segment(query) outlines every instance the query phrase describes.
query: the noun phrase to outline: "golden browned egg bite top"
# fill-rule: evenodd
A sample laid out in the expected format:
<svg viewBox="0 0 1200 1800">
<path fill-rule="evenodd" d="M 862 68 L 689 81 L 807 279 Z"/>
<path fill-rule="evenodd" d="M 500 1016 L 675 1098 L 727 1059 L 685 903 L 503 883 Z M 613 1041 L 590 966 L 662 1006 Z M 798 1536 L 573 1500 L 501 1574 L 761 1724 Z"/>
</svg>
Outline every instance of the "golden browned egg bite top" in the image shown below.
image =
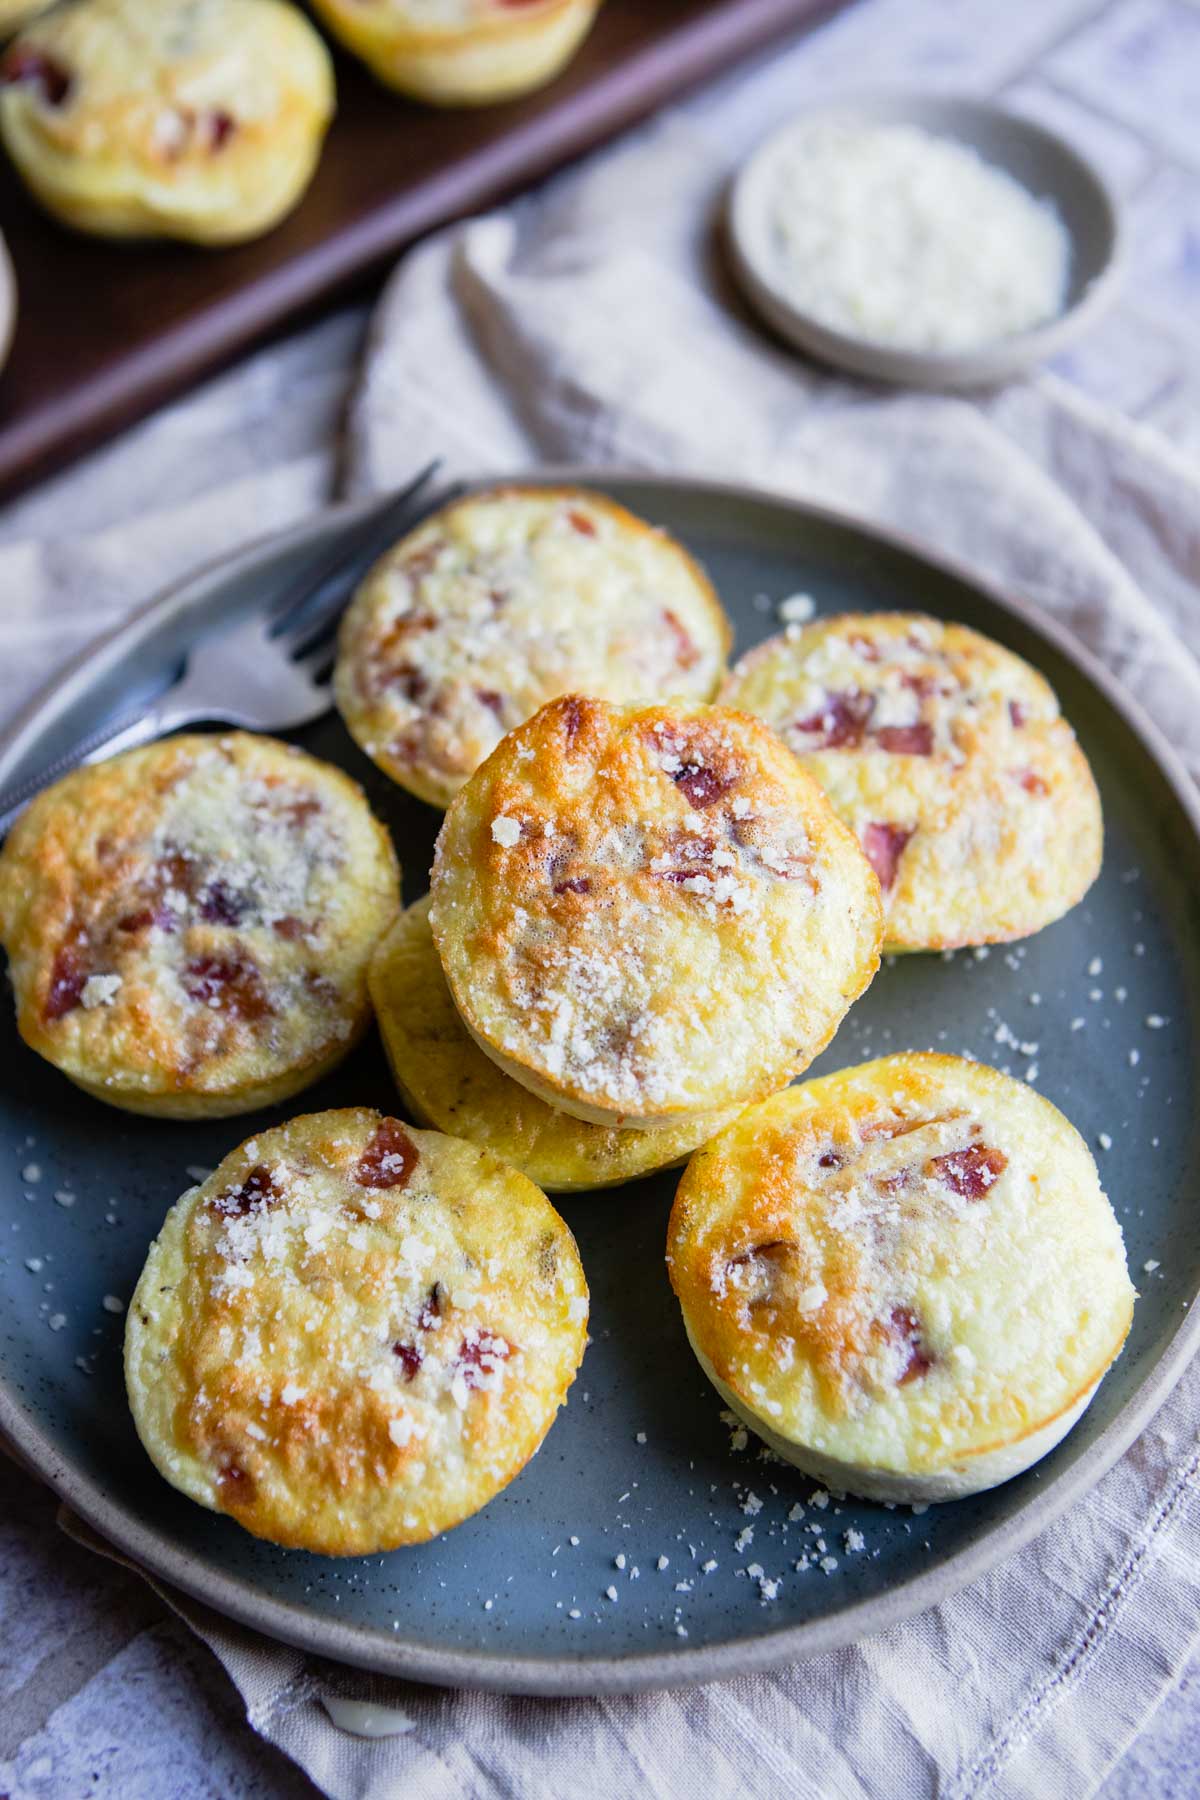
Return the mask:
<svg viewBox="0 0 1200 1800">
<path fill-rule="evenodd" d="M 151 1249 L 127 1317 L 126 1378 L 137 1431 L 161 1474 L 184 1493 L 276 1543 L 334 1555 L 362 1554 L 426 1540 L 477 1511 L 516 1475 L 536 1450 L 562 1404 L 584 1350 L 588 1307 L 586 1286 L 572 1237 L 543 1194 L 522 1175 L 463 1141 L 414 1129 L 364 1108 L 307 1115 L 248 1140 L 173 1208 Z"/>
<path fill-rule="evenodd" d="M 819 1053 L 877 968 L 881 918 L 878 883 L 857 845 L 796 759 L 762 722 L 728 709 L 674 704 L 623 708 L 570 696 L 549 705 L 505 739 L 452 804 L 439 837 L 432 879 L 431 925 L 455 1004 L 479 1044 L 509 1073 L 561 1109 L 597 1122 L 653 1128 L 692 1113 L 743 1104 L 778 1087 Z"/>
<path fill-rule="evenodd" d="M 339 770 L 273 739 L 235 733 L 175 737 L 74 772 L 38 797 L 14 828 L 0 855 L 0 938 L 8 954 L 21 1034 L 32 1047 L 95 1096 L 131 1110 L 183 1117 L 246 1111 L 297 1092 L 339 1061 L 368 1023 L 366 968 L 372 950 L 399 910 L 399 873 L 391 843 L 356 784 Z"/>
<path fill-rule="evenodd" d="M 980 1064 L 949 1056 L 903 1053 L 803 1083 L 750 1110 L 691 1160 L 679 1187 L 669 1229 L 668 1266 L 694 1349 L 725 1400 L 780 1454 L 836 1488 L 887 1500 L 943 1500 L 1004 1481 L 1046 1452 L 1079 1415 L 1126 1339 L 1134 1301 L 1120 1229 L 1083 1138 L 1036 1090 Z"/>
</svg>

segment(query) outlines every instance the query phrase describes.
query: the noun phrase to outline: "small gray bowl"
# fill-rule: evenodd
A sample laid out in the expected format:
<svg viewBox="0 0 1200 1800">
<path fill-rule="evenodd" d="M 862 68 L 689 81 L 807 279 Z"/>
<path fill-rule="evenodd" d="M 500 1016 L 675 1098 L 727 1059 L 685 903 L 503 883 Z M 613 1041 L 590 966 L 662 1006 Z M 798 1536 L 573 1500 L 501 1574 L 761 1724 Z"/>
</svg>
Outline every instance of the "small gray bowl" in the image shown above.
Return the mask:
<svg viewBox="0 0 1200 1800">
<path fill-rule="evenodd" d="M 763 318 L 790 342 L 824 362 L 866 378 L 919 387 L 948 388 L 990 385 L 1012 378 L 1060 351 L 1090 323 L 1113 295 L 1122 260 L 1120 217 L 1116 201 L 1101 174 L 1065 141 L 1044 127 L 982 100 L 891 90 L 840 96 L 805 108 L 764 142 L 741 169 L 732 186 L 727 209 L 728 238 L 735 271 L 744 292 Z M 780 286 L 770 239 L 768 204 L 772 175 L 792 136 L 818 118 L 876 125 L 905 124 L 968 146 L 1056 208 L 1072 242 L 1069 286 L 1063 310 L 1047 323 L 962 352 L 938 353 L 897 347 L 841 333 L 794 306 Z"/>
</svg>

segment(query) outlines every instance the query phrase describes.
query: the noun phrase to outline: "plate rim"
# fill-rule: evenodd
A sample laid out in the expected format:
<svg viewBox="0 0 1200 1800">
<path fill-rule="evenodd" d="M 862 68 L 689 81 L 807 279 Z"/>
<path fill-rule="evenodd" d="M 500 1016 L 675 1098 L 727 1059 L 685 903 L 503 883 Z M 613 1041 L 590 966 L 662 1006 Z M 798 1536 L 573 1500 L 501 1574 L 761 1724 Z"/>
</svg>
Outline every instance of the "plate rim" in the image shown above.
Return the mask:
<svg viewBox="0 0 1200 1800">
<path fill-rule="evenodd" d="M 244 1577 L 214 1571 L 162 1530 L 137 1518 L 59 1452 L 0 1374 L 0 1430 L 58 1497 L 153 1584 L 163 1581 L 226 1618 L 305 1652 L 371 1671 L 444 1686 L 553 1697 L 643 1692 L 736 1677 L 822 1654 L 888 1629 L 956 1593 L 1020 1550 L 1093 1487 L 1131 1445 L 1175 1387 L 1200 1345 L 1200 1307 L 1189 1302 L 1172 1335 L 1121 1410 L 1087 1450 L 1016 1513 L 930 1570 L 820 1619 L 766 1629 L 756 1636 L 643 1653 L 517 1656 L 435 1648 L 410 1638 L 385 1636 L 374 1627 L 321 1618 L 295 1602 L 267 1597 Z M 991 578 L 911 535 L 861 519 L 851 512 L 744 483 L 614 467 L 549 464 L 517 476 L 487 474 L 466 483 L 476 489 L 519 479 L 530 485 L 631 485 L 758 506 L 842 530 L 905 555 L 966 586 L 1049 644 L 1094 686 L 1155 762 L 1200 846 L 1200 797 L 1174 748 L 1132 694 L 1062 623 Z M 39 690 L 0 736 L 0 780 L 5 777 L 49 705 L 92 684 L 100 669 L 119 660 L 154 625 L 197 606 L 216 577 L 251 570 L 271 553 L 364 520 L 389 497 L 374 496 L 321 508 L 305 518 L 205 561 L 85 648 Z"/>
</svg>

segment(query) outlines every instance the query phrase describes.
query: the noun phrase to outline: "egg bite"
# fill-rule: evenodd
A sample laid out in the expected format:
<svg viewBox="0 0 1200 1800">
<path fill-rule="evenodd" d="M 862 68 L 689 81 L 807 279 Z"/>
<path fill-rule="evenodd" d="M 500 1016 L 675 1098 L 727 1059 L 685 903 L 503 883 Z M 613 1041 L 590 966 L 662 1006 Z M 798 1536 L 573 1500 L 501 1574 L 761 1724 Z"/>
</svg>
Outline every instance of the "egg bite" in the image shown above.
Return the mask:
<svg viewBox="0 0 1200 1800">
<path fill-rule="evenodd" d="M 576 52 L 598 12 L 600 0 L 313 0 L 315 10 L 329 29 L 387 85 L 417 100 L 440 106 L 478 106 L 510 99 L 543 86 L 559 73 Z"/>
<path fill-rule="evenodd" d="M 461 1140 L 409 1128 L 365 1108 L 306 1115 L 245 1142 L 202 1184 L 177 1201 L 153 1244 L 128 1312 L 125 1353 L 127 1391 L 139 1437 L 161 1475 L 187 1496 L 277 1544 L 333 1556 L 367 1554 L 426 1541 L 471 1516 L 511 1482 L 539 1447 L 574 1377 L 586 1342 L 587 1289 L 572 1235 L 541 1192 L 520 1173 Z"/>
<path fill-rule="evenodd" d="M 980 1491 L 1020 1474 L 1057 1444 L 1080 1417 L 1127 1338 L 1134 1302 L 1120 1229 L 1082 1136 L 1049 1101 L 1029 1087 L 980 1064 L 949 1056 L 902 1053 L 805 1083 L 753 1108 L 691 1160 L 680 1183 L 668 1230 L 668 1266 L 692 1348 L 722 1398 L 777 1454 L 837 1490 L 889 1502 L 939 1502 Z"/>
<path fill-rule="evenodd" d="M 723 676 L 732 631 L 705 572 L 675 540 L 601 495 L 580 488 L 507 488 L 472 495 L 439 511 L 402 539 L 371 571 L 347 611 L 340 635 L 334 690 L 343 718 L 356 741 L 391 778 L 432 804 L 445 807 L 506 733 L 564 691 L 586 692 L 618 702 L 669 695 L 710 700 Z"/>
<path fill-rule="evenodd" d="M 1100 800 L 1090 768 L 1047 680 L 1021 658 L 972 629 L 916 614 L 880 613 L 833 615 L 773 638 L 740 660 L 722 690 L 722 700 L 765 718 L 804 762 L 858 838 L 879 876 L 885 900 L 887 950 L 932 950 L 1007 941 L 1034 933 L 1069 911 L 1085 894 L 1100 870 L 1103 834 Z"/>
<path fill-rule="evenodd" d="M 323 41 L 303 14 L 283 0 L 77 0 L 37 18 L 11 43 L 0 62 L 0 135 L 30 192 L 58 219 L 81 231 L 114 238 L 170 237 L 211 245 L 240 242 L 266 232 L 294 208 L 310 182 L 335 105 L 332 63 Z"/>
<path fill-rule="evenodd" d="M 546 1190 L 563 1192 L 612 1186 L 680 1163 L 737 1117 L 736 1109 L 684 1118 L 675 1126 L 652 1132 L 589 1123 L 555 1109 L 503 1072 L 477 1045 L 456 1011 L 433 941 L 427 897 L 405 911 L 377 947 L 369 969 L 369 987 L 391 1070 L 406 1107 L 419 1121 L 489 1149 Z"/>
<path fill-rule="evenodd" d="M 270 738 L 234 733 L 178 736 L 75 771 L 38 796 L 13 829 L 0 855 L 0 941 L 7 951 L 20 1033 L 31 1047 L 94 1097 L 131 1111 L 181 1119 L 250 1111 L 288 1098 L 333 1068 L 360 1037 L 371 1017 L 366 975 L 370 953 L 399 910 L 399 871 L 391 842 L 355 783 L 333 767 Z"/>
<path fill-rule="evenodd" d="M 472 1036 L 499 1067 L 552 1106 L 593 1123 L 650 1130 L 675 1125 L 686 1115 L 741 1106 L 779 1088 L 817 1056 L 878 967 L 882 917 L 878 882 L 860 848 L 795 757 L 761 721 L 726 709 L 677 703 L 624 708 L 571 695 L 551 703 L 506 737 L 454 800 L 439 835 L 432 875 L 430 925 L 454 1003 Z"/>
</svg>

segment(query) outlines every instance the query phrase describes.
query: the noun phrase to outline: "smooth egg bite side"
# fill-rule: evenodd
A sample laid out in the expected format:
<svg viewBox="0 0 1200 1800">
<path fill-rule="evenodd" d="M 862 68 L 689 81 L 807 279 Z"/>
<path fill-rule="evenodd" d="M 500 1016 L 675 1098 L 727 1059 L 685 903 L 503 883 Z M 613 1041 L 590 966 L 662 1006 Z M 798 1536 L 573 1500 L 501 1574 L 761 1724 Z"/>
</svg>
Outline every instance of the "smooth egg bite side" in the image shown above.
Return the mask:
<svg viewBox="0 0 1200 1800">
<path fill-rule="evenodd" d="M 399 541 L 370 571 L 347 612 L 340 634 L 334 693 L 347 727 L 362 749 L 394 780 L 433 805 L 445 807 L 502 737 L 554 697 L 572 690 L 619 702 L 673 695 L 711 700 L 722 678 L 733 633 L 703 568 L 673 538 L 591 489 L 507 486 L 476 493 L 442 508 Z"/>
<path fill-rule="evenodd" d="M 363 60 L 381 82 L 428 105 L 475 106 L 503 101 L 545 85 L 568 63 L 590 28 L 601 0 L 371 0 L 313 0 L 315 10 L 334 34 Z"/>
<path fill-rule="evenodd" d="M 1048 1100 L 1023 1084 L 975 1062 L 932 1054 L 900 1054 L 799 1085 L 752 1109 L 692 1159 L 680 1183 L 668 1230 L 668 1266 L 690 1341 L 705 1372 L 728 1405 L 782 1457 L 839 1491 L 885 1501 L 938 1502 L 976 1492 L 1016 1476 L 1049 1451 L 1077 1421 L 1125 1342 L 1134 1303 L 1121 1232 L 1083 1138 Z"/>
<path fill-rule="evenodd" d="M 324 42 L 304 15 L 285 0 L 80 0 L 56 7 L 21 31 L 0 60 L 0 133 L 25 184 L 50 213 L 81 231 L 117 238 L 170 237 L 211 245 L 240 242 L 266 232 L 296 205 L 312 177 L 335 105 L 332 64 Z"/>
<path fill-rule="evenodd" d="M 452 803 L 439 835 L 432 874 L 430 924 L 454 1002 L 467 1028 L 493 1061 L 550 1105 L 593 1123 L 650 1130 L 677 1125 L 687 1115 L 743 1105 L 782 1086 L 819 1054 L 878 967 L 882 920 L 878 882 L 858 846 L 799 762 L 761 721 L 727 709 L 679 703 L 624 707 L 570 695 L 551 703 L 505 738 Z"/>
<path fill-rule="evenodd" d="M 554 1108 L 502 1071 L 479 1047 L 457 1013 L 433 942 L 427 897 L 406 910 L 381 941 L 371 961 L 368 983 L 389 1063 L 405 1107 L 420 1121 L 489 1149 L 548 1191 L 561 1192 L 612 1186 L 679 1164 L 735 1119 L 738 1109 L 692 1116 L 656 1133 L 588 1123 Z"/>
<path fill-rule="evenodd" d="M 366 969 L 372 949 L 399 911 L 399 870 L 389 836 L 371 812 L 361 789 L 339 770 L 274 739 L 236 733 L 176 736 L 72 772 L 35 799 L 0 850 L 0 941 L 7 952 L 20 1032 L 26 1043 L 92 1096 L 127 1110 L 176 1118 L 215 1117 L 277 1103 L 311 1084 L 342 1060 L 370 1022 Z"/>
<path fill-rule="evenodd" d="M 463 1141 L 413 1129 L 365 1108 L 306 1115 L 245 1142 L 174 1205 L 150 1251 L 128 1313 L 124 1358 L 128 1396 L 139 1437 L 161 1475 L 181 1492 L 276 1544 L 335 1556 L 368 1554 L 426 1541 L 474 1514 L 515 1478 L 542 1442 L 576 1373 L 586 1343 L 587 1288 L 572 1235 L 541 1192 L 521 1174 Z"/>
<path fill-rule="evenodd" d="M 841 614 L 793 628 L 750 651 L 730 673 L 721 700 L 755 713 L 773 726 L 816 778 L 873 863 L 884 890 L 887 950 L 945 949 L 1023 938 L 1062 916 L 1082 898 L 1100 870 L 1103 833 L 1100 800 L 1089 765 L 1046 680 L 1024 660 L 972 629 L 913 613 Z"/>
</svg>

